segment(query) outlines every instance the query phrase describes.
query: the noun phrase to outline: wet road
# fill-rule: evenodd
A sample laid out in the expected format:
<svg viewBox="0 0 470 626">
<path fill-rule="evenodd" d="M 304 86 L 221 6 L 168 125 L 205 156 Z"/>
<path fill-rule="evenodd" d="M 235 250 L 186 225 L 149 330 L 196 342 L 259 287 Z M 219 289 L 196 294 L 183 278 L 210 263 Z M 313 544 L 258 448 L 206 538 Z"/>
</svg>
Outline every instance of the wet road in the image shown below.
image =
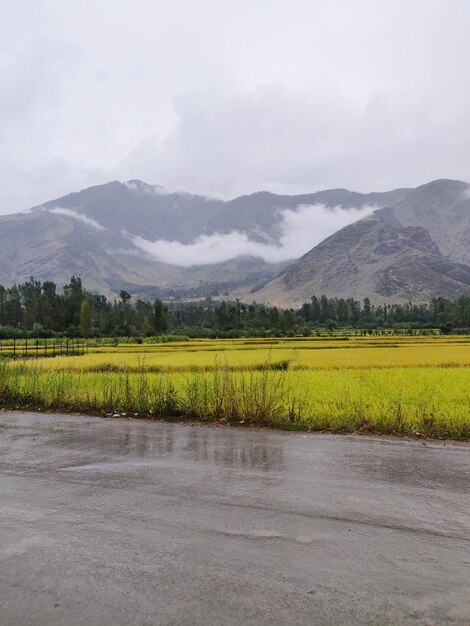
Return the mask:
<svg viewBox="0 0 470 626">
<path fill-rule="evenodd" d="M 470 624 L 470 446 L 344 436 L 307 435 L 221 427 L 66 416 L 0 412 L 0 625 L 43 625 L 266 624 Z"/>
</svg>

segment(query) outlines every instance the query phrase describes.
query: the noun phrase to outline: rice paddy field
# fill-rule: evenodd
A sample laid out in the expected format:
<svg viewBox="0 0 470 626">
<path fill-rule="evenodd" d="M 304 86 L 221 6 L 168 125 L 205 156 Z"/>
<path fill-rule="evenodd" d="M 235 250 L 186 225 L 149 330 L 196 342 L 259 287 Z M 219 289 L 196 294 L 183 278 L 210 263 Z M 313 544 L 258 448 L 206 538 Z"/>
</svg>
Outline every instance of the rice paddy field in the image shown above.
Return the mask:
<svg viewBox="0 0 470 626">
<path fill-rule="evenodd" d="M 0 371 L 0 403 L 5 407 L 53 409 L 96 413 L 109 416 L 125 413 L 128 417 L 181 418 L 283 427 L 310 430 L 375 432 L 470 439 L 470 336 L 406 336 L 336 337 L 332 336 L 284 339 L 196 340 L 175 343 L 105 345 L 88 348 L 88 353 L 78 356 L 12 360 L 3 359 Z"/>
</svg>

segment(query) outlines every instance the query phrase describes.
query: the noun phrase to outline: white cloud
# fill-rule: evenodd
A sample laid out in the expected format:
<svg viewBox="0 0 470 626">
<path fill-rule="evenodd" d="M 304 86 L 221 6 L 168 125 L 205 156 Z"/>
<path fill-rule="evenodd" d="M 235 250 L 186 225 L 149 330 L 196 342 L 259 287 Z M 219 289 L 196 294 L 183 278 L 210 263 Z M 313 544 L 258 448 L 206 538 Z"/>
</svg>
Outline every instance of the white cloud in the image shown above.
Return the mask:
<svg viewBox="0 0 470 626">
<path fill-rule="evenodd" d="M 56 207 L 47 211 L 55 214 L 67 216 L 80 221 L 85 224 L 92 227 L 97 230 L 100 231 L 106 230 L 103 226 L 94 220 L 88 217 L 73 210 L 64 208 Z"/>
<path fill-rule="evenodd" d="M 439 178 L 467 179 L 470 156 L 470 93 L 468 75 L 470 4 L 467 0 L 381 0 L 367 0 L 322 2 L 318 0 L 234 2 L 179 0 L 118 0 L 67 2 L 60 0 L 15 0 L 0 19 L 0 214 L 26 209 L 82 188 L 116 179 L 140 179 L 200 194 L 228 198 L 262 189 L 280 193 L 303 193 L 337 186 L 367 192 L 415 185 Z M 136 6 L 145 19 L 136 19 Z"/>
<path fill-rule="evenodd" d="M 174 99 L 176 119 L 170 131 L 163 137 L 156 132 L 138 143 L 116 167 L 116 178 L 126 178 L 130 172 L 138 172 L 143 179 L 160 181 L 169 189 L 186 189 L 199 194 L 228 198 L 260 190 L 291 194 L 307 193 L 327 188 L 343 187 L 364 192 L 389 190 L 394 188 L 419 185 L 440 178 L 466 179 L 470 152 L 470 142 L 462 140 L 470 130 L 464 118 L 470 102 L 469 94 L 462 95 L 458 109 L 449 117 L 440 114 L 440 108 L 446 106 L 432 98 L 421 99 L 413 90 L 404 93 L 386 92 L 373 94 L 364 102 L 329 86 L 323 87 L 315 94 L 275 84 L 233 93 L 217 88 L 185 93 Z M 455 139 L 449 140 L 449 128 L 452 135 Z"/>
<path fill-rule="evenodd" d="M 346 210 L 339 208 L 332 209 L 319 204 L 299 206 L 297 210 L 285 210 L 281 212 L 282 228 L 283 233 L 280 239 L 279 245 L 261 243 L 250 240 L 244 232 L 234 231 L 227 234 L 217 233 L 210 235 L 203 235 L 190 244 L 183 244 L 177 241 L 159 240 L 152 242 L 137 236 L 131 236 L 134 244 L 157 260 L 171 264 L 185 267 L 223 262 L 238 256 L 262 257 L 266 262 L 275 263 L 299 257 L 339 229 L 371 213 L 376 207 L 363 207 L 359 210 L 355 209 Z"/>
</svg>

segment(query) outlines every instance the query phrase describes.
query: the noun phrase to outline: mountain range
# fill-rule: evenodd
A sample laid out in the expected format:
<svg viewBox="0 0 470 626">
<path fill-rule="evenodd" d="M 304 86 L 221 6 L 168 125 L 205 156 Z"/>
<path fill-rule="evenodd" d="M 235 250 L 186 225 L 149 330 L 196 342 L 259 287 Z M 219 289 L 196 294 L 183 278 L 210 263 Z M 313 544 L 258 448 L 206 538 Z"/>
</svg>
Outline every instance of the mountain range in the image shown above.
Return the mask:
<svg viewBox="0 0 470 626">
<path fill-rule="evenodd" d="M 243 300 L 290 306 L 309 300 L 312 294 L 359 298 L 368 297 L 375 302 L 423 301 L 435 296 L 453 297 L 470 292 L 470 186 L 462 181 L 439 180 L 414 188 L 404 188 L 382 193 L 363 194 L 340 188 L 293 196 L 260 192 L 226 201 L 182 192 L 171 193 L 159 186 L 133 180 L 123 183 L 116 181 L 93 187 L 55 199 L 21 213 L 0 216 L 0 284 L 8 285 L 34 277 L 41 280 L 52 280 L 61 286 L 73 275 L 80 276 L 89 290 L 114 296 L 122 289 L 139 296 L 185 299 L 200 296 L 238 296 Z M 314 207 L 320 222 L 325 211 L 345 212 L 350 223 L 314 246 L 315 234 L 312 227 L 312 248 L 301 257 L 268 262 L 259 256 L 241 255 L 210 263 L 203 258 L 187 262 L 184 257 L 191 244 L 204 238 L 209 248 L 214 238 L 235 233 L 245 241 L 276 249 L 285 244 L 285 212 L 299 212 L 303 207 Z M 158 249 L 166 242 L 177 243 L 177 261 L 168 262 Z M 362 218 L 364 206 L 372 208 Z"/>
<path fill-rule="evenodd" d="M 453 298 L 470 293 L 470 208 L 469 184 L 459 181 L 439 180 L 405 192 L 397 201 L 338 231 L 308 252 L 254 294 L 260 301 L 287 306 L 303 304 L 313 294 L 324 294 L 330 296 L 353 296 L 357 298 L 369 297 L 376 302 L 426 301 L 435 296 Z"/>
</svg>

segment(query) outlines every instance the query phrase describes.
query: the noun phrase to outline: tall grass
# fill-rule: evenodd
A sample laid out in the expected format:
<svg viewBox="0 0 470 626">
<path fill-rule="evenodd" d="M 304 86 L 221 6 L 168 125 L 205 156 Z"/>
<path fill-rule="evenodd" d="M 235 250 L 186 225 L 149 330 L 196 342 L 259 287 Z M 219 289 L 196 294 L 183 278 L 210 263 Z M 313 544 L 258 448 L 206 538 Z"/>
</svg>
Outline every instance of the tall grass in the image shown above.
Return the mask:
<svg viewBox="0 0 470 626">
<path fill-rule="evenodd" d="M 149 373 L 143 370 L 137 373 L 73 373 L 65 371 L 15 367 L 2 363 L 0 367 L 0 404 L 9 407 L 25 408 L 29 406 L 37 408 L 95 412 L 134 413 L 164 417 L 186 417 L 209 420 L 238 421 L 258 423 L 269 423 L 282 417 L 282 411 L 285 404 L 285 381 L 280 373 L 268 365 L 261 371 L 244 372 L 241 376 L 220 365 L 210 372 L 192 371 L 176 384 L 173 375 L 162 373 Z"/>
<path fill-rule="evenodd" d="M 217 363 L 213 371 L 164 372 L 150 373 L 143 369 L 139 372 L 76 372 L 15 366 L 2 363 L 0 367 L 0 406 L 12 408 L 35 408 L 114 415 L 121 414 L 170 418 L 185 418 L 314 430 L 404 433 L 417 433 L 443 437 L 470 438 L 470 390 L 468 369 L 417 368 L 413 369 L 295 371 L 271 369 L 269 363 L 262 369 L 250 371 L 233 371 Z"/>
</svg>

